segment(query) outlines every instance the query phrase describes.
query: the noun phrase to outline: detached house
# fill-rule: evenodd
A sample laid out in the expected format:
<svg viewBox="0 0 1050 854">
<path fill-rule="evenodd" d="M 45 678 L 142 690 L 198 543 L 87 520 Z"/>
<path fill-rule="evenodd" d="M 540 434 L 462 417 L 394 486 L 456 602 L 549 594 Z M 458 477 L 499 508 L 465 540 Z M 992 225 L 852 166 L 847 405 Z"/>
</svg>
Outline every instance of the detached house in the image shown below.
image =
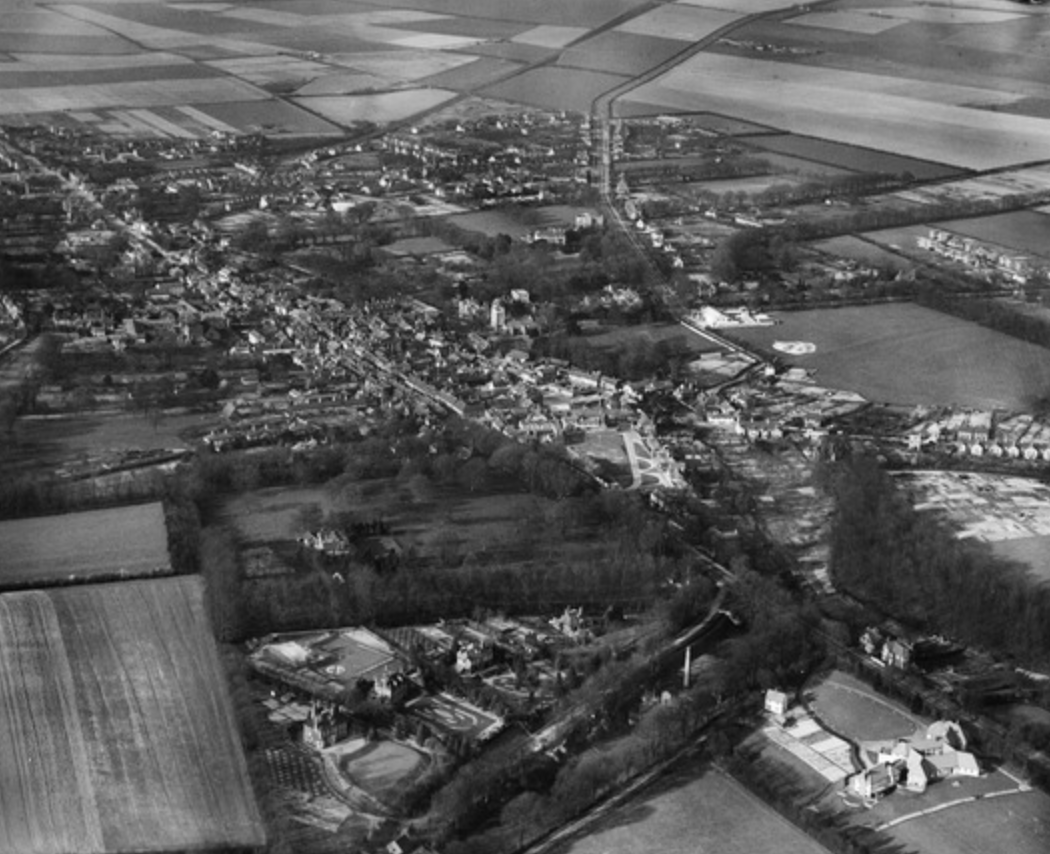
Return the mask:
<svg viewBox="0 0 1050 854">
<path fill-rule="evenodd" d="M 958 723 L 951 721 L 939 721 L 911 736 L 888 742 L 861 743 L 859 754 L 865 768 L 849 780 L 849 787 L 853 792 L 865 798 L 876 798 L 898 787 L 917 793 L 924 792 L 930 782 L 952 777 L 980 775 L 980 767 L 974 755 L 966 751 L 966 738 Z"/>
</svg>

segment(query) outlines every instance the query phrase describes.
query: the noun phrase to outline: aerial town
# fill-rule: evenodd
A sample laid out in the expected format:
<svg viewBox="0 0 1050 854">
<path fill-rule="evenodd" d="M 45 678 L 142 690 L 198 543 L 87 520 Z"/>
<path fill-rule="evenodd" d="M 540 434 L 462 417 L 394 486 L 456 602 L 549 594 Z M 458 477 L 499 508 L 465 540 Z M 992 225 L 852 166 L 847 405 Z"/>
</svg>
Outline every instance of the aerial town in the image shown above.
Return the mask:
<svg viewBox="0 0 1050 854">
<path fill-rule="evenodd" d="M 591 0 L 570 6 L 532 0 L 511 13 L 484 0 L 201 2 L 91 0 L 75 6 L 20 0 L 0 28 L 0 696 L 0 735 L 12 772 L 0 776 L 0 854 L 130 854 L 146 850 L 324 854 L 599 854 L 603 852 L 1042 854 L 1050 843 L 1050 123 L 1038 39 L 1050 31 L 1040 4 L 741 0 Z"/>
</svg>

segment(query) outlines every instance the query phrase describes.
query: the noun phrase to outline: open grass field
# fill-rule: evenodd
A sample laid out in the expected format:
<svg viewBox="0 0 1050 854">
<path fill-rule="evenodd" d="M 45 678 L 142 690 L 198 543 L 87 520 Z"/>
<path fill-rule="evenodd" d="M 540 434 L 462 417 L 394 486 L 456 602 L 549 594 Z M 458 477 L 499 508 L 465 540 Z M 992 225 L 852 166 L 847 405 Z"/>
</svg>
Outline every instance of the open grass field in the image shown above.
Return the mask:
<svg viewBox="0 0 1050 854">
<path fill-rule="evenodd" d="M 687 119 L 692 126 L 709 130 L 718 134 L 730 136 L 759 134 L 771 132 L 769 128 L 743 121 L 732 117 L 707 113 L 695 113 L 682 117 Z M 613 105 L 614 115 L 626 118 L 658 115 L 661 111 L 653 107 L 632 101 L 629 94 L 622 99 L 618 99 Z"/>
<path fill-rule="evenodd" d="M 449 89 L 457 91 L 471 90 L 489 83 L 494 79 L 504 76 L 522 67 L 520 63 L 516 63 L 494 57 L 480 57 L 471 62 L 432 76 L 426 79 L 427 86 L 439 89 Z"/>
<path fill-rule="evenodd" d="M 517 35 L 511 41 L 518 43 L 553 49 L 560 48 L 583 37 L 587 32 L 586 28 L 578 27 L 540 25 Z"/>
<path fill-rule="evenodd" d="M 43 86 L 5 89 L 0 100 L 0 115 L 27 113 L 42 113 L 112 107 L 140 107 L 167 106 L 187 103 L 210 104 L 266 99 L 269 95 L 246 82 L 224 77 L 174 78 L 159 80 L 141 80 L 103 84 L 86 84 L 66 86 Z"/>
<path fill-rule="evenodd" d="M 309 110 L 318 113 L 328 120 L 340 125 L 347 126 L 364 121 L 383 123 L 400 120 L 435 107 L 452 98 L 454 93 L 447 90 L 428 88 L 352 96 L 320 96 L 295 99 L 297 103 Z"/>
<path fill-rule="evenodd" d="M 854 11 L 835 10 L 824 12 L 815 12 L 791 18 L 789 23 L 796 26 L 806 26 L 831 29 L 855 34 L 870 35 L 878 34 L 902 25 L 903 21 L 894 17 L 874 15 L 863 11 Z"/>
<path fill-rule="evenodd" d="M 512 3 L 495 3 L 491 0 L 407 0 L 406 4 L 414 9 L 467 17 L 486 18 L 531 23 L 539 25 L 582 27 L 589 29 L 600 26 L 629 11 L 644 5 L 644 0 L 574 0 L 568 3 L 557 0 L 516 0 Z"/>
<path fill-rule="evenodd" d="M 360 73 L 369 74 L 395 81 L 410 82 L 442 73 L 472 62 L 474 58 L 463 54 L 416 50 L 382 50 L 382 51 L 345 54 L 330 58 L 338 60 L 339 64 Z M 326 78 L 320 78 L 319 82 Z"/>
<path fill-rule="evenodd" d="M 611 852 L 658 852 L 662 854 L 824 854 L 826 850 L 779 815 L 730 777 L 714 769 L 696 767 L 691 763 L 672 773 L 586 829 L 584 837 L 553 848 L 554 854 L 607 854 Z"/>
<path fill-rule="evenodd" d="M 558 65 L 625 75 L 638 75 L 663 62 L 684 49 L 679 40 L 615 31 L 607 31 L 574 45 L 564 52 L 559 60 Z"/>
<path fill-rule="evenodd" d="M 883 173 L 897 175 L 908 172 L 920 180 L 943 178 L 959 174 L 959 170 L 950 166 L 907 158 L 876 150 L 845 145 L 810 137 L 787 135 L 763 135 L 750 140 L 750 144 L 764 151 L 776 152 L 860 172 Z"/>
<path fill-rule="evenodd" d="M 0 718 L 0 748 L 5 758 L 0 790 L 4 819 L 0 824 L 0 851 L 84 854 L 262 846 L 264 836 L 215 646 L 204 612 L 200 579 L 176 578 L 0 595 L 0 692 L 5 712 Z"/>
<path fill-rule="evenodd" d="M 1036 789 L 1026 793 L 994 799 L 984 799 L 913 819 L 893 827 L 892 832 L 894 839 L 908 848 L 928 854 L 984 854 L 990 850 L 1012 854 L 1043 854 L 1050 849 L 1050 797 Z"/>
<path fill-rule="evenodd" d="M 929 226 L 915 225 L 898 228 L 886 229 L 864 233 L 861 237 L 878 245 L 883 246 L 892 251 L 898 251 L 911 257 L 917 256 L 927 258 L 931 256 L 929 252 L 918 247 L 918 238 L 929 235 Z"/>
<path fill-rule="evenodd" d="M 960 220 L 955 220 L 936 223 L 936 227 L 1020 252 L 1050 259 L 1050 215 L 1033 211 L 1016 211 L 1011 213 Z"/>
<path fill-rule="evenodd" d="M 101 575 L 148 575 L 170 571 L 166 529 L 162 505 L 158 502 L 147 504 L 50 516 L 0 521 L 0 543 L 4 544 L 0 558 L 0 588 L 8 586 L 42 586 Z"/>
<path fill-rule="evenodd" d="M 381 518 L 390 526 L 390 534 L 405 551 L 412 550 L 421 559 L 449 565 L 468 555 L 481 562 L 499 562 L 503 567 L 547 553 L 541 539 L 549 517 L 557 514 L 557 503 L 498 485 L 475 493 L 459 486 L 439 486 L 421 476 L 403 482 L 395 478 L 342 483 L 337 480 L 322 488 L 275 488 L 255 491 L 227 499 L 220 519 L 233 526 L 244 545 L 291 543 L 303 530 L 304 515 L 345 511 L 363 522 Z M 589 538 L 587 530 L 567 531 L 567 538 L 554 538 L 561 560 L 584 559 L 601 546 Z"/>
<path fill-rule="evenodd" d="M 844 673 L 836 671 L 808 691 L 811 695 L 810 704 L 819 719 L 832 730 L 845 738 L 855 741 L 885 740 L 912 735 L 922 722 L 897 704 L 874 693 L 870 687 Z"/>
<path fill-rule="evenodd" d="M 727 10 L 742 15 L 751 15 L 785 8 L 784 0 L 678 0 L 681 4 L 686 5 L 707 8 Z"/>
<path fill-rule="evenodd" d="M 325 514 L 332 512 L 336 506 L 335 498 L 325 489 L 319 488 L 272 488 L 240 494 L 227 500 L 222 513 L 224 520 L 232 523 L 243 542 L 252 543 L 294 539 L 301 531 L 298 519 L 305 508 L 315 508 Z"/>
<path fill-rule="evenodd" d="M 199 104 L 196 109 L 202 114 L 209 116 L 221 125 L 236 128 L 239 133 L 262 132 L 269 135 L 305 136 L 322 136 L 337 135 L 341 132 L 335 125 L 287 101 L 276 100 L 250 101 Z"/>
<path fill-rule="evenodd" d="M 529 218 L 517 217 L 504 211 L 496 210 L 475 211 L 450 217 L 449 221 L 467 230 L 478 232 L 493 238 L 501 233 L 517 239 L 525 237 L 537 228 L 555 225 L 572 225 L 578 209 L 570 207 L 553 205 L 529 209 Z"/>
<path fill-rule="evenodd" d="M 817 345 L 814 354 L 788 357 L 790 363 L 815 370 L 816 383 L 855 392 L 872 401 L 908 404 L 950 404 L 988 409 L 1023 410 L 1050 386 L 1050 351 L 911 303 L 872 306 L 782 313 L 774 314 L 780 325 L 736 330 L 737 337 L 769 349 L 775 341 L 805 341 Z"/>
<path fill-rule="evenodd" d="M 852 235 L 846 235 L 816 242 L 810 245 L 819 250 L 837 257 L 850 259 L 862 264 L 869 264 L 896 270 L 910 270 L 915 266 L 904 257 L 881 246 Z"/>
<path fill-rule="evenodd" d="M 588 336 L 584 339 L 588 345 L 604 349 L 609 348 L 621 349 L 640 339 L 654 344 L 661 341 L 679 339 L 685 343 L 691 351 L 698 353 L 719 351 L 720 347 L 712 341 L 679 324 L 671 323 L 654 323 L 619 327 L 604 333 Z"/>
<path fill-rule="evenodd" d="M 91 413 L 58 418 L 23 417 L 16 422 L 13 435 L 0 444 L 0 477 L 20 472 L 51 468 L 92 457 L 135 450 L 185 449 L 191 446 L 183 437 L 185 431 L 192 432 L 204 430 L 213 420 L 201 415 L 166 415 L 153 426 L 150 421 L 138 414 L 113 414 Z"/>
<path fill-rule="evenodd" d="M 339 764 L 341 772 L 357 786 L 383 801 L 396 793 L 412 777 L 425 762 L 425 756 L 405 745 L 390 741 L 363 743 L 359 750 L 339 755 Z"/>
<path fill-rule="evenodd" d="M 1050 582 L 1050 536 L 1031 536 L 995 541 L 989 544 L 993 553 L 998 557 L 1019 562 L 1025 565 L 1030 575 L 1039 582 Z"/>
<path fill-rule="evenodd" d="M 711 9 L 679 3 L 669 3 L 657 7 L 618 26 L 616 30 L 620 32 L 676 40 L 683 42 L 693 42 L 701 39 L 722 27 L 743 17 L 742 13 L 720 9 Z"/>
<path fill-rule="evenodd" d="M 593 99 L 624 82 L 627 77 L 595 71 L 555 67 L 541 67 L 526 72 L 509 80 L 498 83 L 483 90 L 483 96 L 515 101 L 547 109 L 589 112 Z"/>
</svg>

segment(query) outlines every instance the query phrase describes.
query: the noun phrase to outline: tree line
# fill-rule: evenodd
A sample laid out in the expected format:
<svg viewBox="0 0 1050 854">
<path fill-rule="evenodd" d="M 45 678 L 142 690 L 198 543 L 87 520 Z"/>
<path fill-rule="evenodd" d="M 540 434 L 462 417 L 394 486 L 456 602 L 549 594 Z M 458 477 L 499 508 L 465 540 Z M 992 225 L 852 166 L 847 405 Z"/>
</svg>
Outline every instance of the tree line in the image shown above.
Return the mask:
<svg viewBox="0 0 1050 854">
<path fill-rule="evenodd" d="M 831 571 L 837 585 L 917 629 L 944 633 L 970 644 L 1010 654 L 1023 661 L 1043 665 L 1050 657 L 1050 589 L 1035 584 L 1022 566 L 995 556 L 986 544 L 957 538 L 934 514 L 917 511 L 872 458 L 859 456 L 840 462 L 831 480 L 837 503 L 831 542 Z"/>
<path fill-rule="evenodd" d="M 994 298 L 979 298 L 945 289 L 942 282 L 928 282 L 918 289 L 915 296 L 919 304 L 962 319 L 974 322 L 980 325 L 1042 347 L 1050 347 L 1050 320 L 1042 315 L 1027 311 L 1021 305 Z"/>
</svg>

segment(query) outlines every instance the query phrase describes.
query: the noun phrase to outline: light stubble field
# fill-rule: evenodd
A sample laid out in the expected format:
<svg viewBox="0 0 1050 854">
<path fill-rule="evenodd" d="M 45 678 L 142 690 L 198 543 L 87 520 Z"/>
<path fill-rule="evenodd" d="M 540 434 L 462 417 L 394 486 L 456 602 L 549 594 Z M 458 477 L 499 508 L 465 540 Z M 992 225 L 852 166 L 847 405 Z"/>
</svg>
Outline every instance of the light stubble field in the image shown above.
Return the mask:
<svg viewBox="0 0 1050 854">
<path fill-rule="evenodd" d="M 4 757 L 4 774 L 0 776 L 0 798 L 4 819 L 0 824 L 0 851 L 45 854 L 79 854 L 253 847 L 263 844 L 264 835 L 218 657 L 205 614 L 200 579 L 187 577 L 0 595 L 0 748 Z"/>
</svg>

